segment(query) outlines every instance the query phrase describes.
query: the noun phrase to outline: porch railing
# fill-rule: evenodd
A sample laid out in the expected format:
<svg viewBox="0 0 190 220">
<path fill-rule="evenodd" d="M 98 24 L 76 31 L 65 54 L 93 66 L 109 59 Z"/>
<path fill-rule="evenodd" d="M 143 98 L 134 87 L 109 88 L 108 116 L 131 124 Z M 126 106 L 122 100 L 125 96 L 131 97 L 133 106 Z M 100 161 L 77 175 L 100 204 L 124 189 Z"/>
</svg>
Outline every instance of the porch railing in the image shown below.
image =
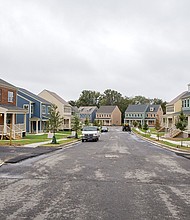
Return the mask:
<svg viewBox="0 0 190 220">
<path fill-rule="evenodd" d="M 4 130 L 4 125 L 0 125 L 0 133 L 1 137 L 6 136 L 8 136 L 12 138 L 13 139 L 14 139 L 22 137 L 22 133 L 25 132 L 25 125 L 23 124 L 16 124 L 12 126 L 12 130 L 10 126 L 11 125 L 6 125 L 6 130 Z"/>
</svg>

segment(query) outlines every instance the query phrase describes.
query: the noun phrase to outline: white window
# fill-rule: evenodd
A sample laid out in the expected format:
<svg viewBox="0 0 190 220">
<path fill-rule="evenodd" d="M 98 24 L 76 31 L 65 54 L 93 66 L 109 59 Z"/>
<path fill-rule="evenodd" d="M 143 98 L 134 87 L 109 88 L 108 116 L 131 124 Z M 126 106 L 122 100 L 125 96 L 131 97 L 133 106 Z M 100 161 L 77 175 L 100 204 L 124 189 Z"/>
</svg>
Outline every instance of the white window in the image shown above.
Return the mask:
<svg viewBox="0 0 190 220">
<path fill-rule="evenodd" d="M 31 108 L 31 114 L 34 114 L 34 105 L 32 103 Z"/>
<path fill-rule="evenodd" d="M 13 92 L 9 91 L 8 92 L 8 102 L 13 102 L 13 101 L 14 96 L 13 98 Z"/>
<path fill-rule="evenodd" d="M 48 106 L 48 112 L 46 113 L 50 114 L 51 106 Z"/>
<path fill-rule="evenodd" d="M 29 105 L 28 104 L 24 104 L 23 107 L 23 109 L 27 110 L 27 113 L 29 113 Z"/>
<path fill-rule="evenodd" d="M 46 114 L 46 106 L 44 105 L 42 105 L 42 114 Z"/>
</svg>

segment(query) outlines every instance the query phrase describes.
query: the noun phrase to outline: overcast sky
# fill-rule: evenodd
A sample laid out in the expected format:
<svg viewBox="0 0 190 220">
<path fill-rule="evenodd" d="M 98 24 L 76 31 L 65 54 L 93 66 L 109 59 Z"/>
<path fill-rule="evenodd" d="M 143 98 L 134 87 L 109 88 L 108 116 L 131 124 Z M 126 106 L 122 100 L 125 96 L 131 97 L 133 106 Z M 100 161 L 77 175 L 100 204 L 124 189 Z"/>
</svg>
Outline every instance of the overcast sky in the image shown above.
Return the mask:
<svg viewBox="0 0 190 220">
<path fill-rule="evenodd" d="M 90 90 L 103 92 L 107 89 L 113 89 L 128 97 L 140 95 L 150 98 L 160 98 L 168 102 L 187 89 L 187 85 L 190 81 L 190 0 L 184 0 L 0 0 L 0 78 L 1 78 L 16 86 L 25 88 L 36 94 L 45 89 L 55 92 L 66 100 L 77 100 L 82 90 Z"/>
</svg>

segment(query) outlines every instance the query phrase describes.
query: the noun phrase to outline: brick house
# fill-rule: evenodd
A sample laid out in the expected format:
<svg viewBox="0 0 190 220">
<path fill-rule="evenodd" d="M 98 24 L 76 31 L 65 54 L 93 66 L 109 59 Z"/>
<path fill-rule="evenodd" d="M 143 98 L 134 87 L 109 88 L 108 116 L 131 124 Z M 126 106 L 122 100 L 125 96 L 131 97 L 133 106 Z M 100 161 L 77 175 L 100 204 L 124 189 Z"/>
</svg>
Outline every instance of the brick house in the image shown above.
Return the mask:
<svg viewBox="0 0 190 220">
<path fill-rule="evenodd" d="M 0 134 L 1 138 L 10 138 L 10 137 L 14 139 L 22 137 L 25 134 L 26 130 L 26 115 L 27 111 L 24 109 L 17 106 L 17 94 L 18 90 L 17 87 L 16 87 L 9 83 L 1 79 L 0 80 Z M 17 116 L 22 114 L 23 118 L 23 123 L 18 123 L 17 120 Z"/>
</svg>

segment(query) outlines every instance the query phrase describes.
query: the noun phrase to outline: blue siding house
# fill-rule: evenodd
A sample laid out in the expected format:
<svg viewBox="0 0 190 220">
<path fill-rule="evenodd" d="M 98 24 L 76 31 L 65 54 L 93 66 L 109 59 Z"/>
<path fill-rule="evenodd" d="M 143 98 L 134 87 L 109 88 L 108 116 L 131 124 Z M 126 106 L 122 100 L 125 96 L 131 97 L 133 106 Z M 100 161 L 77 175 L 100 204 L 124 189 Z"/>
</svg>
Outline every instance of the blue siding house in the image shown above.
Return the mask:
<svg viewBox="0 0 190 220">
<path fill-rule="evenodd" d="M 23 88 L 19 88 L 17 94 L 17 106 L 27 110 L 26 121 L 26 132 L 33 133 L 40 133 L 46 131 L 46 127 L 47 125 L 49 108 L 51 107 L 51 103 L 40 97 Z M 18 117 L 17 115 L 17 120 L 19 123 L 23 123 L 24 119 L 25 118 L 20 115 Z"/>
<path fill-rule="evenodd" d="M 87 118 L 91 124 L 92 123 L 93 123 L 96 117 L 96 113 L 98 109 L 96 106 L 82 106 L 78 109 L 79 111 L 79 117 L 81 121 L 82 122 L 84 122 Z"/>
</svg>

